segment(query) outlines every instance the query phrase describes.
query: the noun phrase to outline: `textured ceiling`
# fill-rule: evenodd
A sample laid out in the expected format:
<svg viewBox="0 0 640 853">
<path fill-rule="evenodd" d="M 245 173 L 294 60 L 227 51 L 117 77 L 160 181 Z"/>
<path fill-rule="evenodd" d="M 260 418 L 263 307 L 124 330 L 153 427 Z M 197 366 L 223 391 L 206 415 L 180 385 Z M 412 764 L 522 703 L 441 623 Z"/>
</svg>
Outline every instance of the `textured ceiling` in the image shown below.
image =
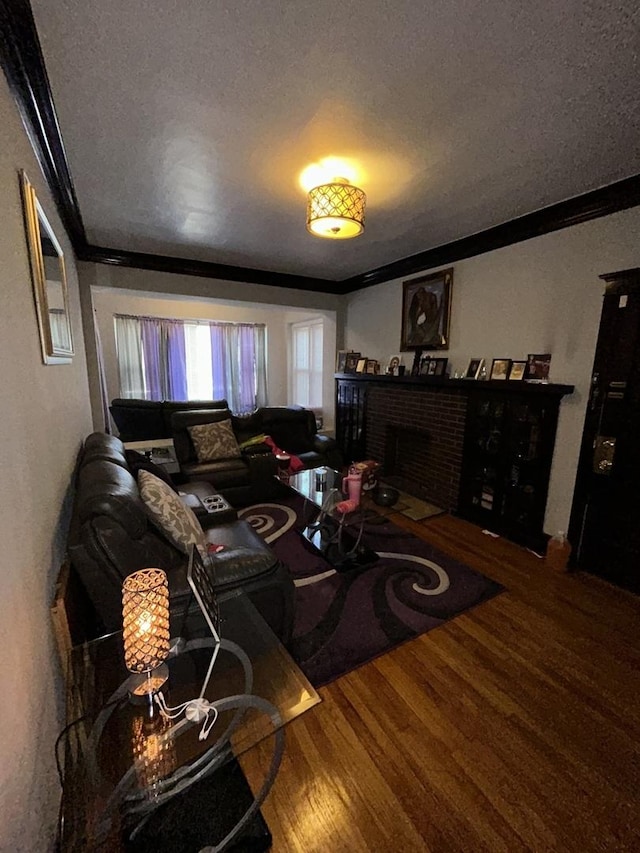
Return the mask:
<svg viewBox="0 0 640 853">
<path fill-rule="evenodd" d="M 637 2 L 482 0 L 397 0 L 214 2 L 207 0 L 31 0 L 88 240 L 97 245 L 336 279 L 358 274 L 640 172 L 639 7 Z M 297 180 L 306 165 L 329 155 L 348 157 L 369 197 L 365 235 L 345 242 L 320 240 L 305 232 L 305 195 Z"/>
</svg>

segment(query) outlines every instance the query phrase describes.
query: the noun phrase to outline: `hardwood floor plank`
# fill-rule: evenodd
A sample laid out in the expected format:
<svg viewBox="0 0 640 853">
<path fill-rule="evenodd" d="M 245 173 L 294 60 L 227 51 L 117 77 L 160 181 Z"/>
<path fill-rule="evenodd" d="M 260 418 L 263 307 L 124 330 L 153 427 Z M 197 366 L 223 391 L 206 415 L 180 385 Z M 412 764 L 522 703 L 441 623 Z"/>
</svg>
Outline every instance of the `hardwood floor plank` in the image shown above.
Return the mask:
<svg viewBox="0 0 640 853">
<path fill-rule="evenodd" d="M 479 528 L 447 515 L 417 523 L 396 514 L 392 521 L 505 586 L 507 591 L 322 688 L 323 703 L 288 726 L 286 758 L 263 812 L 274 836 L 274 853 L 333 853 L 337 851 L 433 851 L 437 853 L 464 851 L 563 851 L 640 851 L 640 599 L 589 576 L 554 573 L 542 560 L 510 542 L 485 536 Z M 254 785 L 268 754 L 268 743 L 242 759 Z"/>
</svg>

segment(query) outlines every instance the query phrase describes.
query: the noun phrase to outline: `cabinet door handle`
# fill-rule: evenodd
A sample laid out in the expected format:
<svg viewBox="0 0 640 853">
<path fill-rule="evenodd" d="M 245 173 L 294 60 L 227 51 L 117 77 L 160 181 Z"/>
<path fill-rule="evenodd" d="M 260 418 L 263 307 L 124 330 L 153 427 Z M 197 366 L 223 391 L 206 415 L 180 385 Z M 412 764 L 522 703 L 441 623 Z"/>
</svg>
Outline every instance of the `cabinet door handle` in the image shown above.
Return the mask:
<svg viewBox="0 0 640 853">
<path fill-rule="evenodd" d="M 616 438 L 614 437 L 597 436 L 594 443 L 593 468 L 593 472 L 597 474 L 609 475 L 613 466 L 614 458 L 615 454 Z"/>
</svg>

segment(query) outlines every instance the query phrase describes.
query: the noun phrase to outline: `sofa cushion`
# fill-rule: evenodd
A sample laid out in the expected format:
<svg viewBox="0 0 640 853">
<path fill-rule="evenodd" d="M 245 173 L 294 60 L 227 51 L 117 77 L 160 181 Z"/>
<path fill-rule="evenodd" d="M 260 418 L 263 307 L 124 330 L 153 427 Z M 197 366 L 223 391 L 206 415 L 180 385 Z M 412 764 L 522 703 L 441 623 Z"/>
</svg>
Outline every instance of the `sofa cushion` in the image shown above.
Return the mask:
<svg viewBox="0 0 640 853">
<path fill-rule="evenodd" d="M 191 480 L 195 479 L 202 480 L 212 483 L 216 488 L 221 489 L 229 485 L 247 485 L 251 483 L 251 470 L 244 458 L 239 457 L 224 460 L 199 463 L 185 464 L 181 466 L 181 473 Z"/>
<path fill-rule="evenodd" d="M 232 428 L 231 420 L 224 420 L 217 423 L 211 423 L 194 425 L 187 428 L 195 449 L 199 463 L 240 457 L 241 453 Z"/>
<path fill-rule="evenodd" d="M 264 407 L 261 411 L 263 430 L 266 434 L 270 435 L 276 444 L 282 449 L 299 455 L 313 449 L 313 440 L 315 433 L 315 426 L 312 427 L 313 415 L 310 411 L 298 406 L 290 406 L 288 407 Z"/>
<path fill-rule="evenodd" d="M 166 432 L 160 402 L 138 399 L 117 398 L 113 400 L 110 407 L 111 415 L 118 429 L 122 441 L 131 441 L 162 438 Z"/>
<path fill-rule="evenodd" d="M 185 554 L 189 553 L 190 545 L 195 545 L 202 553 L 206 554 L 206 538 L 204 532 L 192 510 L 183 503 L 178 495 L 163 481 L 149 472 L 141 469 L 138 473 L 138 483 L 140 490 L 140 494 L 151 521 L 173 544 Z"/>
</svg>

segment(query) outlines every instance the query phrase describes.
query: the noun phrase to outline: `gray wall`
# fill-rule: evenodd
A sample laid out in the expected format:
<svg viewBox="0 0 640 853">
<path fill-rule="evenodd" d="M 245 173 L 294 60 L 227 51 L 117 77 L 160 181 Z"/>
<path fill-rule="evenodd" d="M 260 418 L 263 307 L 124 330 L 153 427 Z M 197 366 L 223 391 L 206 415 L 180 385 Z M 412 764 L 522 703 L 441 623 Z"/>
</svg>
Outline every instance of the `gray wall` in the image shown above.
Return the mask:
<svg viewBox="0 0 640 853">
<path fill-rule="evenodd" d="M 489 370 L 493 358 L 524 359 L 528 353 L 552 353 L 551 381 L 576 385 L 575 393 L 562 402 L 545 525 L 547 533 L 567 529 L 604 287 L 598 275 L 640 265 L 640 208 L 636 208 L 455 263 L 449 350 L 436 354 L 449 357 L 453 370 L 464 370 L 471 357 L 485 357 Z M 402 303 L 402 279 L 352 293 L 348 299 L 346 326 L 346 346 L 388 364 L 389 355 L 399 352 Z M 405 364 L 410 367 L 413 353 L 404 353 Z"/>
<path fill-rule="evenodd" d="M 325 422 L 328 427 L 332 426 L 334 400 L 333 373 L 335 365 L 335 353 L 332 348 L 341 348 L 344 335 L 344 297 L 335 296 L 285 288 L 203 278 L 89 263 L 79 263 L 78 267 L 81 286 L 92 409 L 96 429 L 104 429 L 95 344 L 95 326 L 97 317 L 105 355 L 107 375 L 113 374 L 112 362 L 113 352 L 105 315 L 116 306 L 116 311 L 136 313 L 147 304 L 147 313 L 160 316 L 159 297 L 173 299 L 175 308 L 182 299 L 181 312 L 171 315 L 183 317 L 211 317 L 212 306 L 218 301 L 227 319 L 250 318 L 252 305 L 263 323 L 265 310 L 278 317 L 282 327 L 278 334 L 287 336 L 283 326 L 307 316 L 297 310 L 320 311 L 324 316 L 326 341 L 325 356 L 325 383 L 323 391 L 323 404 L 326 409 Z M 271 403 L 277 405 L 286 401 L 286 339 L 280 339 L 281 346 L 273 348 L 272 358 L 284 367 L 280 384 L 274 374 L 269 377 Z M 198 299 L 203 313 L 197 316 L 191 312 L 198 310 Z M 111 399 L 113 387 L 112 381 L 108 389 Z M 238 308 L 233 313 L 234 302 Z"/>
<path fill-rule="evenodd" d="M 0 419 L 0 469 L 2 486 L 0 520 L 1 565 L 0 578 L 0 682 L 3 696 L 0 735 L 0 851 L 47 851 L 53 843 L 60 792 L 54 766 L 53 745 L 63 721 L 61 672 L 53 638 L 49 608 L 64 549 L 71 500 L 70 487 L 77 452 L 91 424 L 77 277 L 73 256 L 4 79 L 0 73 L 0 332 L 2 415 Z M 18 177 L 18 169 L 26 169 L 66 255 L 70 292 L 70 305 L 76 354 L 71 365 L 44 366 L 42 362 L 26 242 Z"/>
</svg>

